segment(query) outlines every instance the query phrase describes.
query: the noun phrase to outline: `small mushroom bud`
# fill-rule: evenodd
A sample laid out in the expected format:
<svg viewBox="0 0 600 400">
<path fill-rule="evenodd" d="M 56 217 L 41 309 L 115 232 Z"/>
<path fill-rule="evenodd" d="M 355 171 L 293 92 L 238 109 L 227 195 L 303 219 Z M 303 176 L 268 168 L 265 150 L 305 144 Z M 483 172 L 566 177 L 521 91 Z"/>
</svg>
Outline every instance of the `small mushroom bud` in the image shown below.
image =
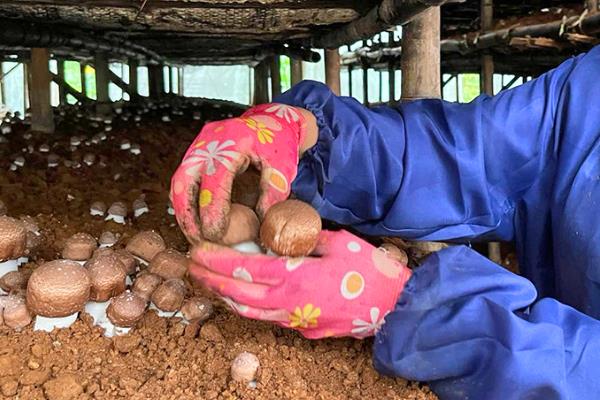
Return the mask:
<svg viewBox="0 0 600 400">
<path fill-rule="evenodd" d="M 147 203 L 141 198 L 137 199 L 133 202 L 133 207 L 134 217 L 137 218 L 144 214 L 148 212 L 149 210 Z"/>
<path fill-rule="evenodd" d="M 42 153 L 48 153 L 50 150 L 50 146 L 47 144 L 43 144 L 39 146 L 39 152 Z"/>
<path fill-rule="evenodd" d="M 126 247 L 126 248 L 130 253 L 146 262 L 148 262 L 152 260 L 156 254 L 166 249 L 166 244 L 160 235 L 153 231 L 142 231 L 131 238 Z"/>
<path fill-rule="evenodd" d="M 25 254 L 27 239 L 27 231 L 22 221 L 17 220 L 13 218 L 5 216 L 0 216 L 0 264 L 6 261 L 17 259 Z"/>
<path fill-rule="evenodd" d="M 91 283 L 90 301 L 103 302 L 123 292 L 126 287 L 126 278 L 125 267 L 116 255 L 112 254 L 104 254 L 94 257 L 85 264 L 85 267 L 88 271 Z"/>
<path fill-rule="evenodd" d="M 62 253 L 62 258 L 77 261 L 85 261 L 91 258 L 94 251 L 97 247 L 96 239 L 88 233 L 77 233 L 66 240 Z"/>
<path fill-rule="evenodd" d="M 87 165 L 88 166 L 92 166 L 95 162 L 96 158 L 95 154 L 89 153 L 88 153 L 84 155 L 83 159 L 83 163 Z"/>
<path fill-rule="evenodd" d="M 77 136 L 72 136 L 70 139 L 70 145 L 73 146 L 79 146 L 81 143 L 81 139 Z"/>
<path fill-rule="evenodd" d="M 127 291 L 111 299 L 110 303 L 107 309 L 107 318 L 115 325 L 121 327 L 132 327 L 141 319 L 145 311 L 147 305 L 146 300 L 136 294 L 129 291 Z"/>
<path fill-rule="evenodd" d="M 18 156 L 14 158 L 13 164 L 17 167 L 22 167 L 25 165 L 25 161 L 24 157 L 20 156 Z"/>
<path fill-rule="evenodd" d="M 192 298 L 185 300 L 181 308 L 181 312 L 185 319 L 189 321 L 196 320 L 203 322 L 211 316 L 213 312 L 213 306 L 211 302 L 206 298 L 202 297 L 192 297 Z"/>
<path fill-rule="evenodd" d="M 43 264 L 32 273 L 27 286 L 27 305 L 34 314 L 46 317 L 63 317 L 68 316 L 82 309 L 89 297 L 91 282 L 87 270 L 74 261 L 62 260 L 56 260 Z"/>
<path fill-rule="evenodd" d="M 160 276 L 147 272 L 145 272 L 139 275 L 138 275 L 134 282 L 133 281 L 132 291 L 141 297 L 148 302 L 154 292 L 162 282 L 162 278 Z"/>
<path fill-rule="evenodd" d="M 0 288 L 6 292 L 11 292 L 16 290 L 25 289 L 27 286 L 28 279 L 30 274 L 25 273 L 21 271 L 10 271 L 2 276 L 0 279 Z"/>
<path fill-rule="evenodd" d="M 170 279 L 163 282 L 153 293 L 151 297 L 152 303 L 159 309 L 166 312 L 176 312 L 182 306 L 186 292 L 185 283 L 179 279 Z"/>
<path fill-rule="evenodd" d="M 107 209 L 106 204 L 100 201 L 94 201 L 90 207 L 90 214 L 93 216 L 104 216 L 105 213 Z"/>
<path fill-rule="evenodd" d="M 131 144 L 129 140 L 125 139 L 123 139 L 120 144 L 120 149 L 123 150 L 129 150 L 131 148 Z"/>
<path fill-rule="evenodd" d="M 6 298 L 3 311 L 3 316 L 4 324 L 13 329 L 19 330 L 30 324 L 32 320 L 32 316 L 27 307 L 25 298 L 23 296 L 11 294 Z"/>
<path fill-rule="evenodd" d="M 131 143 L 130 151 L 132 154 L 137 155 L 141 154 L 141 147 L 139 144 L 135 143 L 133 143 L 132 145 Z"/>
<path fill-rule="evenodd" d="M 160 252 L 153 258 L 149 264 L 148 271 L 157 275 L 164 279 L 169 279 L 176 278 L 180 279 L 184 277 L 187 271 L 188 261 L 185 255 L 173 249 L 168 249 Z"/>
<path fill-rule="evenodd" d="M 233 361 L 231 367 L 231 376 L 234 381 L 240 382 L 244 382 L 249 383 L 255 380 L 256 376 L 259 371 L 260 365 L 259 359 L 253 354 L 248 352 L 241 352 Z"/>
<path fill-rule="evenodd" d="M 125 203 L 119 201 L 112 204 L 108 210 L 108 214 L 105 220 L 108 221 L 113 221 L 120 224 L 125 224 L 125 219 L 127 215 L 127 207 Z"/>
<path fill-rule="evenodd" d="M 58 155 L 54 154 L 49 154 L 47 160 L 47 164 L 48 168 L 54 168 L 58 166 L 60 162 L 60 158 Z"/>
<path fill-rule="evenodd" d="M 115 251 L 115 254 L 119 259 L 125 267 L 125 271 L 127 275 L 131 275 L 135 274 L 138 266 L 138 262 L 136 258 L 130 253 L 125 249 L 120 249 Z"/>
<path fill-rule="evenodd" d="M 201 120 L 202 116 L 201 112 L 199 111 L 194 111 L 192 115 L 193 120 Z"/>
<path fill-rule="evenodd" d="M 257 240 L 260 226 L 260 223 L 258 218 L 252 209 L 240 204 L 231 204 L 229 216 L 229 225 L 222 239 L 223 244 L 228 245 L 233 245 L 245 242 Z"/>
<path fill-rule="evenodd" d="M 260 238 L 264 247 L 271 250 L 279 255 L 294 257 L 305 256 L 311 253 L 316 246 L 322 226 L 321 219 L 318 213 L 312 207 L 307 204 L 297 200 L 286 200 L 271 207 L 266 214 L 260 229 Z"/>
<path fill-rule="evenodd" d="M 408 257 L 406 253 L 402 250 L 393 244 L 389 243 L 383 243 L 380 247 L 387 255 L 389 257 L 399 262 L 404 265 L 408 265 Z"/>
<path fill-rule="evenodd" d="M 100 247 L 104 248 L 106 247 L 110 247 L 115 246 L 113 245 L 117 243 L 118 237 L 113 233 L 109 231 L 104 231 L 101 235 L 99 239 Z"/>
</svg>

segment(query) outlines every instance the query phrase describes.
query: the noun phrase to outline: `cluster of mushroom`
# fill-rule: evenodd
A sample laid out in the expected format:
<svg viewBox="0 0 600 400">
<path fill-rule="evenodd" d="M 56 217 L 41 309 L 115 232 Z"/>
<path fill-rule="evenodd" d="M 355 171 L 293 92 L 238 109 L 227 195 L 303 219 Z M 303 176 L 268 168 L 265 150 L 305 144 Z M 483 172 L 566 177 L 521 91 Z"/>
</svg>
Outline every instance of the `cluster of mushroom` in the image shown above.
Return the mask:
<svg viewBox="0 0 600 400">
<path fill-rule="evenodd" d="M 101 201 L 94 201 L 90 207 L 90 215 L 104 217 L 106 221 L 113 221 L 119 224 L 125 224 L 128 213 L 128 208 L 126 202 L 119 201 L 112 203 L 108 210 L 105 203 Z M 137 218 L 149 212 L 149 208 L 143 196 L 133 201 L 132 205 L 133 217 Z"/>
</svg>

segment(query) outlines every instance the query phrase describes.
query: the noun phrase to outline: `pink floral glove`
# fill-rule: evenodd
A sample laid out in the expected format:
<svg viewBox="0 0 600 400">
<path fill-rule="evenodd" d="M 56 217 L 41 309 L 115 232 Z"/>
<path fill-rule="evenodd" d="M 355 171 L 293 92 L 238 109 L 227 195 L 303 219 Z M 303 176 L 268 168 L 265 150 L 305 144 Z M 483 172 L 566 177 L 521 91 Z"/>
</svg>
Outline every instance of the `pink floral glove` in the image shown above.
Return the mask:
<svg viewBox="0 0 600 400">
<path fill-rule="evenodd" d="M 385 251 L 377 248 L 345 231 L 322 231 L 315 256 L 300 258 L 275 257 L 261 254 L 254 255 L 244 254 L 229 248 L 206 242 L 192 250 L 191 275 L 220 295 L 236 312 L 245 317 L 273 322 L 281 326 L 299 330 L 306 338 L 317 338 L 339 336 L 350 336 L 361 338 L 373 335 L 383 323 L 385 317 L 393 308 L 411 274 L 410 269 L 388 257 Z"/>
<path fill-rule="evenodd" d="M 217 242 L 223 235 L 228 223 L 232 183 L 236 175 L 245 171 L 251 163 L 261 172 L 260 195 L 256 209 L 260 219 L 271 205 L 288 198 L 290 191 L 290 184 L 296 176 L 300 145 L 303 141 L 305 119 L 297 108 L 281 104 L 265 104 L 251 108 L 240 117 L 207 124 L 188 149 L 181 163 L 171 180 L 171 199 L 179 225 L 190 242 L 197 243 L 203 238 Z"/>
</svg>

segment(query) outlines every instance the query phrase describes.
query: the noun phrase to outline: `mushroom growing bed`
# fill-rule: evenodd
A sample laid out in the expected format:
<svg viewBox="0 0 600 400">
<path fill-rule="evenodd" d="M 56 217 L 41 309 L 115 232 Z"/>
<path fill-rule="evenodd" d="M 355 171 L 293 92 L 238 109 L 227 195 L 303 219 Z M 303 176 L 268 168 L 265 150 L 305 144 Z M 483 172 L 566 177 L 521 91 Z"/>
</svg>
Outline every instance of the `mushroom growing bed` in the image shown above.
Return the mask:
<svg viewBox="0 0 600 400">
<path fill-rule="evenodd" d="M 27 279 L 41 264 L 63 258 L 86 260 L 108 251 L 120 256 L 129 280 L 124 292 L 120 286 L 105 293 L 117 296 L 119 302 L 108 306 L 111 320 L 134 326 L 110 338 L 82 308 L 71 327 L 51 331 L 33 330 L 34 322 L 17 331 L 3 324 L 0 330 L 0 398 L 45 399 L 306 399 L 435 399 L 426 385 L 378 376 L 371 365 L 372 340 L 334 339 L 316 341 L 306 340 L 296 333 L 265 323 L 243 319 L 230 312 L 229 307 L 170 266 L 170 259 L 179 259 L 187 253 L 188 245 L 169 211 L 168 189 L 170 177 L 186 148 L 205 122 L 240 113 L 240 109 L 227 104 L 214 107 L 212 103 L 170 105 L 166 103 L 144 105 L 115 112 L 109 125 L 102 119 L 90 119 L 86 110 L 71 108 L 57 110 L 57 134 L 50 136 L 29 131 L 27 124 L 13 123 L 0 148 L 0 200 L 9 217 L 31 216 L 39 229 L 38 235 L 28 230 L 27 261 L 18 266 L 19 276 L 11 275 L 16 287 L 12 295 L 26 297 L 20 279 Z M 155 231 L 165 242 L 151 253 L 157 260 L 132 259 L 122 251 L 134 236 L 142 231 Z M 250 353 L 251 380 L 232 378 L 232 362 L 245 352 Z M 146 277 L 146 291 L 165 286 L 158 294 L 139 297 L 134 286 L 136 279 L 150 273 L 158 277 L 154 283 Z M 120 201 L 127 208 L 124 221 L 107 219 L 109 207 Z M 184 309 L 163 318 L 151 305 L 154 300 L 170 310 Z M 133 144 L 139 153 L 121 149 L 123 140 Z M 175 296 L 157 299 L 166 289 L 175 289 Z M 85 263 L 72 261 L 73 268 L 86 268 Z M 99 241 L 93 257 L 90 252 L 96 246 L 86 234 Z M 48 167 L 48 155 L 53 155 L 56 166 Z M 12 167 L 19 156 L 25 160 L 22 166 Z M 87 154 L 94 154 L 93 163 L 83 162 Z M 74 247 L 63 254 L 66 243 Z M 191 322 L 185 320 L 184 315 L 194 315 Z M 148 210 L 139 214 L 143 202 Z M 171 121 L 163 121 L 162 115 L 168 115 Z M 261 367 L 255 369 L 255 356 Z M 100 201 L 106 208 L 96 207 Z"/>
</svg>

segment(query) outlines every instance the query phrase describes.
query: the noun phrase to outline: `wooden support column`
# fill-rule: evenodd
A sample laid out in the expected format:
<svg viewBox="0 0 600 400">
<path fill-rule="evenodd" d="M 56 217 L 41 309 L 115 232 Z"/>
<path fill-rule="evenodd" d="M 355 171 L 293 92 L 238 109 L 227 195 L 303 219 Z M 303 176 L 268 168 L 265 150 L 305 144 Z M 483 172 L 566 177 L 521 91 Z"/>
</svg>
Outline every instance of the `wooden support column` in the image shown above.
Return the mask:
<svg viewBox="0 0 600 400">
<path fill-rule="evenodd" d="M 272 99 L 281 94 L 281 88 L 280 65 L 280 58 L 278 54 L 272 57 L 270 64 L 271 88 Z"/>
<path fill-rule="evenodd" d="M 81 91 L 82 95 L 87 97 L 86 79 L 85 75 L 85 71 L 86 65 L 84 62 L 80 62 L 80 73 L 81 87 Z"/>
<path fill-rule="evenodd" d="M 369 92 L 368 71 L 368 66 L 364 65 L 363 65 L 362 69 L 363 73 L 363 82 L 362 80 L 363 86 L 363 104 L 367 106 L 369 105 L 368 92 Z"/>
<path fill-rule="evenodd" d="M 99 53 L 101 52 L 95 54 L 94 63 L 96 79 L 96 113 L 101 116 L 108 116 L 111 112 L 111 108 L 109 95 L 110 69 L 109 71 L 108 61 L 106 53 Z"/>
<path fill-rule="evenodd" d="M 57 58 L 57 75 L 59 80 L 63 82 L 65 82 L 65 67 L 64 60 L 59 58 L 58 60 Z M 59 84 L 59 104 L 62 105 L 66 104 L 67 100 L 66 96 L 67 94 L 63 83 L 63 85 Z"/>
<path fill-rule="evenodd" d="M 268 84 L 269 64 L 267 58 L 259 63 L 254 67 L 254 91 L 253 104 L 257 105 L 258 104 L 269 103 L 268 88 Z"/>
<path fill-rule="evenodd" d="M 290 61 L 290 66 L 291 70 L 290 72 L 291 78 L 291 82 L 292 86 L 300 82 L 303 78 L 303 74 L 302 61 L 298 59 L 291 58 Z"/>
<path fill-rule="evenodd" d="M 181 96 L 185 95 L 184 94 L 184 72 L 183 68 L 185 67 L 178 67 L 177 71 L 178 73 L 178 94 Z"/>
<path fill-rule="evenodd" d="M 171 94 L 175 94 L 177 89 L 175 82 L 173 78 L 173 66 L 169 66 L 169 74 L 170 92 Z"/>
<path fill-rule="evenodd" d="M 158 98 L 162 96 L 164 92 L 164 86 L 163 65 L 148 65 L 149 85 L 149 96 L 152 98 Z"/>
<path fill-rule="evenodd" d="M 402 100 L 409 100 L 427 98 L 441 98 L 440 65 L 440 7 L 432 7 L 404 27 L 403 31 L 401 67 L 402 71 Z"/>
<path fill-rule="evenodd" d="M 139 62 L 135 59 L 129 59 L 128 63 L 129 67 L 129 82 L 128 86 L 129 86 L 128 92 L 131 101 L 135 100 L 138 96 L 138 68 Z"/>
<path fill-rule="evenodd" d="M 31 94 L 30 98 L 31 112 L 31 126 L 32 130 L 48 133 L 53 133 L 55 128 L 50 97 L 50 87 L 51 77 L 49 69 L 49 51 L 45 48 L 31 48 L 31 61 L 29 70 L 30 74 L 30 88 Z"/>
<path fill-rule="evenodd" d="M 339 96 L 341 91 L 340 76 L 340 57 L 338 49 L 325 49 L 325 75 L 326 83 L 332 91 L 334 93 Z"/>
<path fill-rule="evenodd" d="M 395 89 L 396 84 L 395 79 L 395 72 L 394 63 L 390 62 L 388 66 L 389 88 L 389 104 L 391 105 L 395 104 L 396 100 L 395 101 L 396 96 Z"/>
</svg>

